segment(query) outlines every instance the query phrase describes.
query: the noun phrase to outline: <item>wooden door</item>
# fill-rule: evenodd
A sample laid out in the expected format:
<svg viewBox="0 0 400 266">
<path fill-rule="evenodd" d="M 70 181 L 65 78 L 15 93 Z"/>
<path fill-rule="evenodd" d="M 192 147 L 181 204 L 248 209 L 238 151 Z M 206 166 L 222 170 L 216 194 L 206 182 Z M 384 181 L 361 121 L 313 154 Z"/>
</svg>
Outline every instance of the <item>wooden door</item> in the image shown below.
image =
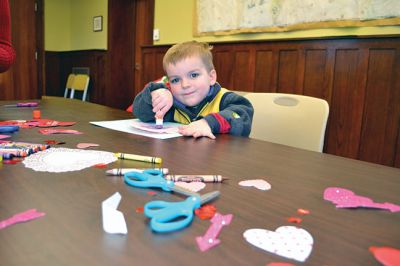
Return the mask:
<svg viewBox="0 0 400 266">
<path fill-rule="evenodd" d="M 43 82 L 42 76 L 43 62 L 43 0 L 10 0 L 10 6 L 12 33 L 12 43 L 16 52 L 16 60 L 13 66 L 7 72 L 0 74 L 0 100 L 20 100 L 40 98 L 42 94 Z"/>
<path fill-rule="evenodd" d="M 152 36 L 154 12 L 154 0 L 117 0 L 108 2 L 108 43 L 106 71 L 106 86 L 104 94 L 105 99 L 104 104 L 111 107 L 125 109 L 132 103 L 136 93 L 138 84 L 140 84 L 141 68 L 140 64 L 141 60 L 141 54 L 140 50 L 143 45 L 148 45 L 152 44 Z"/>
</svg>

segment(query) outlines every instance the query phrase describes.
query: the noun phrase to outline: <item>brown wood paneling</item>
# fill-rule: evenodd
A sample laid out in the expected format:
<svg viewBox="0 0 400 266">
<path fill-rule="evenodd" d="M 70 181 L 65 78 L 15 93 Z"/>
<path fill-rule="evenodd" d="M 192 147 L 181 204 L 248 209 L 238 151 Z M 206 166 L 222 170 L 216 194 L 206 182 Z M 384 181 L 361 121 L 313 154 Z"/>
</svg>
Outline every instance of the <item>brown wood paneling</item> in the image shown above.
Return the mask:
<svg viewBox="0 0 400 266">
<path fill-rule="evenodd" d="M 221 49 L 216 49 L 216 47 L 214 47 L 213 52 L 214 66 L 217 72 L 217 79 L 221 86 L 227 88 L 231 88 L 233 85 L 233 78 L 234 68 L 233 66 L 234 62 L 232 54 L 233 56 L 233 51 L 229 51 L 229 50 L 225 48 Z"/>
<path fill-rule="evenodd" d="M 389 107 L 389 113 L 394 116 L 393 121 L 394 121 L 393 130 L 392 128 L 393 134 L 397 135 L 397 142 L 395 151 L 394 162 L 394 166 L 400 168 L 400 122 L 395 122 L 400 120 L 400 84 L 399 80 L 400 74 L 400 48 L 396 48 L 396 58 L 394 67 L 393 71 L 391 87 L 393 92 Z"/>
<path fill-rule="evenodd" d="M 333 94 L 330 106 L 330 121 L 328 131 L 329 137 L 326 149 L 337 155 L 346 156 L 352 158 L 357 158 L 358 154 L 360 133 L 361 129 L 364 93 L 363 89 L 357 89 L 357 71 L 359 50 L 338 50 L 336 56 Z"/>
<path fill-rule="evenodd" d="M 299 55 L 298 50 L 281 50 L 279 53 L 279 64 L 278 79 L 278 83 L 277 92 L 282 93 L 294 93 L 301 94 L 301 90 L 297 86 L 298 63 L 298 59 Z"/>
<path fill-rule="evenodd" d="M 257 50 L 255 57 L 256 62 L 255 63 L 255 76 L 254 87 L 254 92 L 274 91 L 275 86 L 276 74 L 278 72 L 274 71 L 277 69 L 275 62 L 274 63 L 273 51 L 269 50 Z"/>
<path fill-rule="evenodd" d="M 90 79 L 88 97 L 88 101 L 100 104 L 106 104 L 105 98 L 106 88 L 106 72 L 105 74 L 106 51 L 92 50 L 88 50 L 84 51 L 58 52 L 45 52 L 46 68 L 46 95 L 51 96 L 63 96 L 64 94 L 65 86 L 68 75 L 72 72 L 72 67 L 86 67 L 90 69 Z"/>
<path fill-rule="evenodd" d="M 233 86 L 230 88 L 234 90 L 245 91 L 252 91 L 253 87 L 254 87 L 253 82 L 253 77 L 254 77 L 253 73 L 254 65 L 251 61 L 250 50 L 242 50 L 235 51 L 234 59 L 235 57 L 234 66 L 235 64 L 233 79 Z"/>
<path fill-rule="evenodd" d="M 398 115 L 391 114 L 389 108 L 394 92 L 391 87 L 392 75 L 395 73 L 392 71 L 396 55 L 394 49 L 371 49 L 369 53 L 368 73 L 363 121 L 362 132 L 360 140 L 359 158 L 362 160 L 368 160 L 372 162 L 393 165 L 397 137 L 394 133 L 387 134 L 395 128 L 392 126 L 399 122 Z"/>
<path fill-rule="evenodd" d="M 322 90 L 322 88 L 326 88 L 326 79 L 328 78 L 326 74 L 327 54 L 327 50 L 315 49 L 317 50 L 306 50 L 305 55 L 305 64 L 304 83 L 303 94 L 315 97 L 322 98 L 326 99 L 327 98 L 325 94 L 326 90 Z"/>
</svg>

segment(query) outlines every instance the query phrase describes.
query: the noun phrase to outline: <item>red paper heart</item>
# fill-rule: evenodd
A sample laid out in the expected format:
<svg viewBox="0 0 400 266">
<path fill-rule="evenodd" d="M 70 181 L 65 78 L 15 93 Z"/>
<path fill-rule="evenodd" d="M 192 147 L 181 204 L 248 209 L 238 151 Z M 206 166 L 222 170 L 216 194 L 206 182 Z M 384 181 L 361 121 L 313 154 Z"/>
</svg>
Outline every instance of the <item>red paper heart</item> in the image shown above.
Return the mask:
<svg viewBox="0 0 400 266">
<path fill-rule="evenodd" d="M 393 266 L 400 265 L 400 250 L 390 247 L 382 247 L 370 246 L 369 250 L 375 257 L 379 262 L 386 266 Z"/>
</svg>

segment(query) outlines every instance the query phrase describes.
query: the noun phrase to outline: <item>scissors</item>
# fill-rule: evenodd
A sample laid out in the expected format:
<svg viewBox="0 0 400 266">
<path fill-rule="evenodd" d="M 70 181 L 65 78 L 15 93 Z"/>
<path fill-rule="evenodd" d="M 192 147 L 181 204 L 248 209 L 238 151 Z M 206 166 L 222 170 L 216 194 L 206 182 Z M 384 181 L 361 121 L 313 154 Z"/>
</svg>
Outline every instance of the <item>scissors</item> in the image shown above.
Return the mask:
<svg viewBox="0 0 400 266">
<path fill-rule="evenodd" d="M 144 213 L 147 217 L 151 218 L 150 223 L 151 228 L 155 231 L 160 233 L 169 232 L 179 230 L 189 225 L 193 219 L 193 215 L 194 210 L 200 208 L 201 205 L 212 200 L 220 195 L 220 191 L 214 191 L 205 194 L 201 196 L 199 195 L 189 197 L 185 200 L 177 202 L 155 201 L 148 202 L 144 207 Z M 178 218 L 182 218 L 184 219 L 176 220 Z"/>
<path fill-rule="evenodd" d="M 8 126 L 0 126 L 0 133 L 12 133 L 19 130 L 19 126 L 16 126 L 10 125 Z"/>
<path fill-rule="evenodd" d="M 162 171 L 155 169 L 147 169 L 142 172 L 129 172 L 124 175 L 124 180 L 128 185 L 141 188 L 160 188 L 165 191 L 169 192 L 173 191 L 181 194 L 187 196 L 198 196 L 199 194 L 186 189 L 175 185 L 173 181 L 166 180 L 163 176 Z"/>
</svg>

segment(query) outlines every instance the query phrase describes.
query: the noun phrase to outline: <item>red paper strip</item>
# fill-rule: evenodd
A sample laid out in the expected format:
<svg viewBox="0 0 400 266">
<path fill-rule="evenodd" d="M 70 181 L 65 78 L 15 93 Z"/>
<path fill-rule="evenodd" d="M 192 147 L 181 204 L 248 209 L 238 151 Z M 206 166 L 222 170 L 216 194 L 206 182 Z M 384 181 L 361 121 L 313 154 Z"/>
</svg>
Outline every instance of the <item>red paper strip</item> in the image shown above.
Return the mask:
<svg viewBox="0 0 400 266">
<path fill-rule="evenodd" d="M 310 211 L 306 209 L 301 209 L 300 207 L 297 211 L 298 214 L 305 215 L 310 214 Z"/>
<path fill-rule="evenodd" d="M 297 217 L 290 217 L 286 220 L 288 220 L 288 222 L 295 223 L 301 223 L 302 221 L 302 219 Z"/>
<path fill-rule="evenodd" d="M 101 163 L 93 165 L 93 167 L 98 168 L 106 168 L 107 166 L 107 164 Z"/>
<path fill-rule="evenodd" d="M 136 207 L 136 212 L 139 213 L 143 213 L 144 211 L 144 207 L 138 207 L 137 209 Z"/>
</svg>

